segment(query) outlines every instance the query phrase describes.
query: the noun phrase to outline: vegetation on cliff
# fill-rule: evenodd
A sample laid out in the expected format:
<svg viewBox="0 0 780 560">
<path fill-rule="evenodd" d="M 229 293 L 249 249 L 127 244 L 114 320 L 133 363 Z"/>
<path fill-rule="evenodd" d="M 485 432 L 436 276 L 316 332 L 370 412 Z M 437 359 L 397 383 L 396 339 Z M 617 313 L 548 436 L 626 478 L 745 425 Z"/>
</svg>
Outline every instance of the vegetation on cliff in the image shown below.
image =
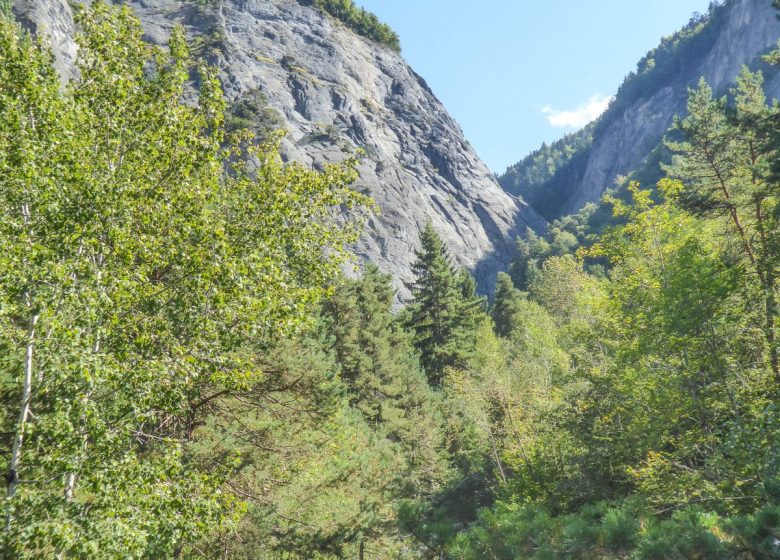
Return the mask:
<svg viewBox="0 0 780 560">
<path fill-rule="evenodd" d="M 503 189 L 510 193 L 521 197 L 547 219 L 551 221 L 559 217 L 562 211 L 561 201 L 568 198 L 584 173 L 592 145 L 594 124 L 590 124 L 579 131 L 567 135 L 552 144 L 545 144 L 515 164 L 511 165 L 498 179 Z"/>
<path fill-rule="evenodd" d="M 658 46 L 647 53 L 637 64 L 637 69 L 627 75 L 604 114 L 581 130 L 570 134 L 548 146 L 544 145 L 507 169 L 498 179 L 502 187 L 509 192 L 523 197 L 550 221 L 559 218 L 568 210 L 567 203 L 584 178 L 594 140 L 598 141 L 612 124 L 641 99 L 678 80 L 688 80 L 717 39 L 733 7 L 723 2 L 711 2 L 706 14 L 697 14 L 679 31 L 662 39 Z M 644 169 L 644 175 L 652 175 L 654 180 L 660 178 L 658 156 L 666 153 L 659 147 L 649 156 Z M 602 185 L 610 188 L 614 185 Z"/>
<path fill-rule="evenodd" d="M 399 37 L 390 26 L 380 21 L 376 15 L 356 6 L 352 0 L 307 0 L 320 9 L 342 22 L 348 27 L 360 35 L 377 42 L 386 45 L 397 52 L 401 50 Z"/>
</svg>

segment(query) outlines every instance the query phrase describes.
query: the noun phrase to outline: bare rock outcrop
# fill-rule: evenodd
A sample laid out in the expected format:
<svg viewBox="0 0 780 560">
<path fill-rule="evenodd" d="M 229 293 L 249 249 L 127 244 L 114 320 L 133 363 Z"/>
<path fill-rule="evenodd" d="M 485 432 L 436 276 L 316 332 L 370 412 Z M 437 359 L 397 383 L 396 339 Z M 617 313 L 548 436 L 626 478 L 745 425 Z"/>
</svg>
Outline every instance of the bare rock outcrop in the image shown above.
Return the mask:
<svg viewBox="0 0 780 560">
<path fill-rule="evenodd" d="M 356 254 L 394 275 L 401 300 L 408 297 L 412 263 L 419 232 L 429 219 L 446 242 L 456 262 L 474 272 L 482 288 L 489 291 L 497 271 L 503 269 L 511 258 L 513 238 L 527 228 L 544 229 L 545 221 L 522 200 L 505 193 L 465 139 L 460 129 L 421 77 L 392 49 L 359 36 L 341 23 L 304 2 L 293 0 L 217 0 L 200 2 L 177 0 L 137 0 L 127 2 L 141 19 L 148 41 L 164 45 L 174 24 L 184 25 L 197 53 L 219 67 L 226 96 L 233 104 L 260 97 L 281 116 L 280 123 L 287 133 L 282 146 L 283 157 L 317 168 L 325 163 L 342 161 L 360 149 L 363 153 L 356 188 L 373 196 L 382 213 L 370 220 L 367 231 L 355 248 Z M 15 11 L 26 26 L 49 33 L 62 71 L 66 74 L 76 52 L 68 38 L 72 31 L 72 17 L 66 0 L 17 0 Z"/>
</svg>

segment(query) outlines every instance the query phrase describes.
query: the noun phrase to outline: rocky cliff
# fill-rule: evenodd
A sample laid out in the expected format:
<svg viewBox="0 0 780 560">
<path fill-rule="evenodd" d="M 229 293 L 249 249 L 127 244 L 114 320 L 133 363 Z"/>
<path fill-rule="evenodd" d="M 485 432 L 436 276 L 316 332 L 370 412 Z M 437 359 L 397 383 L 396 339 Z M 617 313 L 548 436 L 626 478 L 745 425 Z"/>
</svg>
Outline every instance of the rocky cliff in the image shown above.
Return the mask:
<svg viewBox="0 0 780 560">
<path fill-rule="evenodd" d="M 527 227 L 544 228 L 544 221 L 520 199 L 503 191 L 423 79 L 394 50 L 354 34 L 341 23 L 304 2 L 293 0 L 140 0 L 127 2 L 141 19 L 149 42 L 164 44 L 174 24 L 185 25 L 197 53 L 219 67 L 226 95 L 234 107 L 244 107 L 251 115 L 265 115 L 287 131 L 282 147 L 283 157 L 317 168 L 327 162 L 339 162 L 361 149 L 365 154 L 359 166 L 360 178 L 355 187 L 373 196 L 382 213 L 370 220 L 367 231 L 355 249 L 360 258 L 372 261 L 395 276 L 401 298 L 407 296 L 418 233 L 428 219 L 439 231 L 458 263 L 472 270 L 483 287 L 488 290 L 497 271 L 504 267 L 511 256 L 512 238 Z M 73 61 L 72 18 L 67 0 L 15 0 L 14 13 L 28 28 L 49 34 L 61 69 L 66 73 Z"/>
<path fill-rule="evenodd" d="M 780 23 L 776 16 L 779 12 L 772 7 L 772 0 L 728 0 L 721 6 L 716 6 L 698 23 L 694 22 L 683 32 L 662 42 L 667 64 L 661 73 L 654 65 L 657 61 L 651 52 L 640 64 L 635 75 L 628 78 L 609 111 L 587 131 L 592 137 L 584 147 L 582 135 L 573 135 L 568 143 L 578 142 L 578 152 L 561 163 L 555 176 L 543 177 L 541 184 L 521 184 L 531 161 L 521 162 L 509 170 L 500 180 L 508 191 L 519 194 L 554 189 L 556 198 L 554 212 L 547 213 L 548 217 L 576 212 L 586 203 L 599 200 L 605 189 L 614 185 L 616 179 L 642 167 L 672 124 L 675 116 L 685 114 L 688 92 L 703 76 L 717 94 L 726 94 L 744 64 L 768 71 L 766 85 L 768 97 L 780 97 L 780 74 L 762 64 L 762 55 L 776 46 L 780 36 Z M 557 146 L 558 152 L 565 152 L 565 146 Z M 662 76 L 653 77 L 653 71 Z"/>
</svg>

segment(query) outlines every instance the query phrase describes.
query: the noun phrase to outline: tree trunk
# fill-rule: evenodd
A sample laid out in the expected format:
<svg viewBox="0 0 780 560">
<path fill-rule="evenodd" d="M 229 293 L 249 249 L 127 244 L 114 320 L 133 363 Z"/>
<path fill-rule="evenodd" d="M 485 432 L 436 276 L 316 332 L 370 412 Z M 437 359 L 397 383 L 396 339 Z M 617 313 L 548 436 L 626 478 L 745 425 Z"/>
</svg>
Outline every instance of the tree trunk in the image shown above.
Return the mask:
<svg viewBox="0 0 780 560">
<path fill-rule="evenodd" d="M 770 251 L 770 245 L 767 237 L 766 224 L 762 210 L 761 200 L 756 200 L 755 205 L 756 220 L 761 246 L 761 266 L 763 270 L 759 277 L 764 293 L 766 321 L 765 326 L 765 335 L 769 349 L 770 364 L 776 383 L 780 388 L 780 358 L 778 351 L 775 330 L 776 326 L 777 304 L 775 293 L 775 269 Z"/>
<path fill-rule="evenodd" d="M 22 397 L 19 416 L 7 476 L 7 498 L 14 498 L 18 482 L 18 470 L 20 462 L 25 429 L 30 409 L 32 379 L 33 375 L 33 357 L 36 326 L 39 317 L 38 313 L 30 316 L 26 348 Z M 11 519 L 11 514 L 9 510 L 6 519 L 5 531 L 10 531 Z"/>
</svg>

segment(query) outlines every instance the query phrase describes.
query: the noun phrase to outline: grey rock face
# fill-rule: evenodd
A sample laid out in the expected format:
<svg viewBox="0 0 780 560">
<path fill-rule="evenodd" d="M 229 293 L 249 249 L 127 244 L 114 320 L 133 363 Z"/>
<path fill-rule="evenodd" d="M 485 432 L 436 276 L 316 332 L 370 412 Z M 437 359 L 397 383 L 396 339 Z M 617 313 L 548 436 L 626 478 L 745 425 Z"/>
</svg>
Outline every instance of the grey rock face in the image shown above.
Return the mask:
<svg viewBox="0 0 780 560">
<path fill-rule="evenodd" d="M 716 93 L 724 94 L 735 80 L 743 65 L 753 65 L 763 53 L 776 46 L 780 36 L 780 24 L 775 15 L 779 13 L 771 7 L 771 0 L 730 0 L 726 22 L 712 49 L 705 56 L 695 72 L 657 91 L 650 92 L 627 110 L 600 135 L 596 138 L 582 181 L 567 204 L 567 213 L 575 212 L 588 202 L 598 201 L 605 189 L 612 186 L 616 178 L 638 168 L 661 140 L 673 122 L 674 116 L 686 114 L 687 89 L 696 86 L 700 77 L 704 77 Z M 780 75 L 776 75 L 765 84 L 768 97 L 780 97 Z"/>
<path fill-rule="evenodd" d="M 141 19 L 148 41 L 164 44 L 174 24 L 183 24 L 203 54 L 220 68 L 226 96 L 232 101 L 240 101 L 253 92 L 262 91 L 271 106 L 281 113 L 287 134 L 282 146 L 283 157 L 317 168 L 325 163 L 343 161 L 361 147 L 367 155 L 361 160 L 356 188 L 373 196 L 382 214 L 372 218 L 355 251 L 361 258 L 377 263 L 382 270 L 393 274 L 401 300 L 408 297 L 414 251 L 421 228 L 430 219 L 459 264 L 473 270 L 484 290 L 490 288 L 497 271 L 504 268 L 511 257 L 513 237 L 528 228 L 543 229 L 544 221 L 521 200 L 502 191 L 487 168 L 466 141 L 460 129 L 422 79 L 393 51 L 356 35 L 339 22 L 294 0 L 216 0 L 201 8 L 193 1 L 169 0 L 142 0 L 127 2 Z M 68 17 L 34 11 L 29 18 L 35 22 L 47 18 L 49 29 L 58 29 L 53 22 L 69 23 Z M 66 0 L 17 0 L 26 5 L 53 5 Z M 63 41 L 57 33 L 55 49 Z M 70 56 L 70 47 L 62 49 Z"/>
<path fill-rule="evenodd" d="M 55 58 L 55 67 L 65 80 L 71 75 L 77 51 L 73 38 L 73 21 L 72 12 L 67 0 L 15 0 L 12 9 L 15 19 L 35 35 L 46 37 L 52 48 Z"/>
</svg>

